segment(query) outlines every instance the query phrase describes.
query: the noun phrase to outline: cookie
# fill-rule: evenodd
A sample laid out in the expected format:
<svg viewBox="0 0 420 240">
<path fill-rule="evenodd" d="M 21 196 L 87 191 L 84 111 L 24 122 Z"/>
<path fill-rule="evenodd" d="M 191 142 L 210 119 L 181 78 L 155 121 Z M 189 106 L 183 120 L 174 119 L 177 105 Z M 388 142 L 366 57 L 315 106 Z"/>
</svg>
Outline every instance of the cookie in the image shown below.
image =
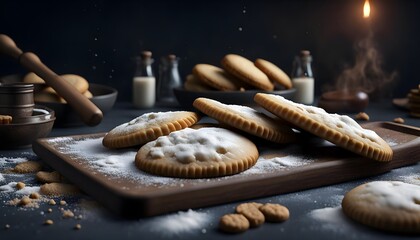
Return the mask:
<svg viewBox="0 0 420 240">
<path fill-rule="evenodd" d="M 36 180 L 42 183 L 46 183 L 61 182 L 62 178 L 61 173 L 60 175 L 57 171 L 51 172 L 40 171 L 36 173 Z"/>
<path fill-rule="evenodd" d="M 122 148 L 142 145 L 148 142 L 156 139 L 161 136 L 166 135 L 174 131 L 188 127 L 196 123 L 201 118 L 197 113 L 186 111 L 175 111 L 173 112 L 153 112 L 144 114 L 126 123 L 117 126 L 106 134 L 103 140 L 103 146 L 110 148 Z"/>
<path fill-rule="evenodd" d="M 264 215 L 259 209 L 262 205 L 263 204 L 251 202 L 253 203 L 244 203 L 239 205 L 235 208 L 236 213 L 244 215 L 248 220 L 250 224 L 250 227 L 254 228 L 259 226 L 263 224 L 265 221 L 265 217 Z"/>
<path fill-rule="evenodd" d="M 22 162 L 16 165 L 12 170 L 13 172 L 22 174 L 25 173 L 34 173 L 40 171 L 42 168 L 42 166 L 40 162 L 36 161 L 25 161 L 27 162 Z"/>
<path fill-rule="evenodd" d="M 364 112 L 359 112 L 355 117 L 355 119 L 360 120 L 369 121 L 370 118 L 368 114 Z"/>
<path fill-rule="evenodd" d="M 342 201 L 342 208 L 344 213 L 350 218 L 365 225 L 382 230 L 401 233 L 420 233 L 420 187 L 416 185 L 395 181 L 374 181 L 359 186 L 346 193 Z"/>
<path fill-rule="evenodd" d="M 59 76 L 64 79 L 64 80 L 78 90 L 78 92 L 83 93 L 87 91 L 89 87 L 89 85 L 88 81 L 84 78 L 78 75 L 74 74 L 64 74 Z M 37 75 L 36 74 L 31 72 L 24 76 L 23 81 L 23 82 L 28 83 L 41 84 L 45 84 L 45 81 Z M 45 91 L 56 94 L 55 90 L 49 87 L 45 89 Z"/>
<path fill-rule="evenodd" d="M 76 195 L 80 193 L 80 191 L 75 185 L 63 183 L 46 183 L 40 186 L 40 193 L 44 195 L 53 196 L 72 195 Z"/>
<path fill-rule="evenodd" d="M 403 118 L 399 117 L 398 118 L 394 118 L 393 121 L 393 122 L 401 124 L 404 124 L 405 122 L 405 120 Z"/>
<path fill-rule="evenodd" d="M 267 203 L 259 207 L 259 209 L 263 214 L 267 222 L 283 222 L 289 219 L 289 211 L 285 206 L 278 204 Z"/>
<path fill-rule="evenodd" d="M 243 81 L 248 84 L 258 89 L 270 91 L 274 89 L 274 86 L 269 79 L 266 74 L 256 67 L 253 62 L 241 56 L 234 54 L 228 54 L 222 59 L 221 63 L 225 70 Z"/>
<path fill-rule="evenodd" d="M 173 132 L 166 136 L 162 136 L 157 139 L 142 146 L 136 155 L 135 159 L 135 163 L 138 169 L 153 174 L 162 176 L 182 178 L 203 178 L 218 177 L 236 174 L 246 170 L 255 165 L 259 155 L 258 151 L 254 143 L 242 136 L 226 129 L 220 128 L 203 128 L 197 129 L 187 128 L 182 130 Z"/>
<path fill-rule="evenodd" d="M 292 82 L 289 76 L 282 70 L 279 67 L 272 63 L 266 60 L 262 59 L 256 59 L 254 63 L 256 67 L 260 69 L 261 71 L 267 75 L 270 80 L 282 86 L 286 89 L 291 89 L 292 87 Z"/>
<path fill-rule="evenodd" d="M 355 153 L 379 161 L 388 161 L 392 160 L 393 152 L 389 145 L 379 136 L 373 131 L 364 129 L 355 121 L 351 118 L 345 115 L 331 114 L 320 108 L 296 103 L 288 100 L 281 96 L 270 94 L 259 93 L 253 98 L 257 103 L 269 111 L 299 128 L 309 132 L 328 141 Z"/>
<path fill-rule="evenodd" d="M 212 65 L 206 64 L 198 64 L 194 66 L 193 71 L 194 75 L 204 84 L 208 86 L 212 87 L 218 90 L 227 91 L 235 91 L 239 90 L 242 86 L 240 82 L 233 76 L 228 73 L 223 69 Z"/>
<path fill-rule="evenodd" d="M 222 123 L 251 134 L 278 143 L 286 143 L 295 141 L 297 138 L 297 134 L 289 127 L 282 123 L 280 119 L 277 120 L 246 106 L 234 105 L 227 105 L 211 99 L 205 98 L 198 98 L 193 102 L 193 106 L 202 112 Z"/>
<path fill-rule="evenodd" d="M 227 214 L 223 216 L 222 216 L 219 222 L 219 229 L 224 232 L 231 233 L 239 233 L 244 232 L 249 229 L 250 225 L 248 220 L 247 219 L 247 218 L 240 214 Z"/>
<path fill-rule="evenodd" d="M 186 80 L 184 84 L 184 89 L 191 91 L 198 91 L 196 92 L 205 91 L 210 91 L 215 89 L 210 87 L 206 85 L 199 80 L 194 74 L 189 74 L 188 76 L 187 74 Z"/>
<path fill-rule="evenodd" d="M 0 115 L 0 125 L 3 124 L 8 124 L 12 123 L 12 118 L 13 120 L 12 116 L 6 115 Z"/>
</svg>

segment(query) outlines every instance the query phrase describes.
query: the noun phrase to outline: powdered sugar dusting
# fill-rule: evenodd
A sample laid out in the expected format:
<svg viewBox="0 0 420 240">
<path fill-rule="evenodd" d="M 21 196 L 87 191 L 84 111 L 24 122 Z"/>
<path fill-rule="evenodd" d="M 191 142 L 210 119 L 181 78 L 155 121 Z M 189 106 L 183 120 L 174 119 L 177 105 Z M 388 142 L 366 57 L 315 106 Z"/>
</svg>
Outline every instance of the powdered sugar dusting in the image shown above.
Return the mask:
<svg viewBox="0 0 420 240">
<path fill-rule="evenodd" d="M 26 186 L 23 188 L 18 190 L 16 186 L 17 184 L 17 182 L 10 182 L 10 183 L 0 186 L 0 192 L 8 193 L 13 192 L 23 195 L 28 195 L 32 193 L 39 192 L 40 187 L 38 186 Z"/>
<path fill-rule="evenodd" d="M 50 142 L 62 153 L 71 155 L 80 161 L 84 161 L 92 169 L 108 177 L 116 179 L 128 179 L 140 183 L 144 186 L 156 185 L 157 187 L 164 186 L 178 186 L 182 187 L 184 183 L 191 183 L 191 184 L 215 181 L 223 179 L 252 175 L 264 174 L 276 171 L 282 171 L 297 167 L 303 166 L 309 164 L 315 160 L 297 156 L 291 155 L 284 157 L 278 157 L 267 159 L 261 157 L 253 167 L 239 174 L 222 178 L 198 179 L 182 179 L 157 176 L 146 173 L 138 169 L 135 165 L 134 161 L 137 153 L 135 149 L 112 150 L 104 147 L 102 144 L 102 138 L 90 138 L 74 140 L 63 138 L 63 142 L 55 141 Z"/>
<path fill-rule="evenodd" d="M 190 210 L 183 212 L 181 211 L 177 213 L 154 218 L 146 223 L 143 227 L 146 229 L 150 229 L 150 231 L 163 234 L 168 236 L 197 231 L 203 232 L 204 227 L 212 220 L 212 218 L 209 213 L 203 212 L 194 211 L 190 209 Z"/>
</svg>

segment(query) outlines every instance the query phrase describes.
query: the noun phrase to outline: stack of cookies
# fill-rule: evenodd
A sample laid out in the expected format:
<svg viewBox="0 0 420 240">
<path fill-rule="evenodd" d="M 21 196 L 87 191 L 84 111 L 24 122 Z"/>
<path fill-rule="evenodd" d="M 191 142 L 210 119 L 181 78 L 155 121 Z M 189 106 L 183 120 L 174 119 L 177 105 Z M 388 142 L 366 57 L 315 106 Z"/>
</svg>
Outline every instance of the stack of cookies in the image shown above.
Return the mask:
<svg viewBox="0 0 420 240">
<path fill-rule="evenodd" d="M 208 64 L 198 64 L 193 67 L 192 74 L 187 76 L 184 88 L 191 91 L 208 91 L 212 90 L 227 91 L 261 90 L 270 91 L 277 89 L 288 89 L 292 88 L 292 83 L 288 75 L 273 63 L 263 59 L 258 59 L 253 62 L 242 56 L 234 54 L 227 54 L 221 61 L 222 68 Z"/>
<path fill-rule="evenodd" d="M 41 87 L 35 91 L 34 98 L 35 102 L 51 102 L 66 103 L 66 101 L 60 96 L 57 93 L 53 88 L 49 87 L 45 84 L 45 81 L 34 73 L 31 72 L 24 76 L 23 82 L 28 83 L 36 84 Z M 88 98 L 92 98 L 93 97 L 92 93 L 87 89 L 89 89 L 89 85 L 88 81 L 84 78 L 78 75 L 72 74 L 59 75 L 79 92 Z"/>
<path fill-rule="evenodd" d="M 417 88 L 411 89 L 407 96 L 408 100 L 408 110 L 410 111 L 410 115 L 414 117 L 420 117 L 420 83 L 419 86 Z"/>
</svg>

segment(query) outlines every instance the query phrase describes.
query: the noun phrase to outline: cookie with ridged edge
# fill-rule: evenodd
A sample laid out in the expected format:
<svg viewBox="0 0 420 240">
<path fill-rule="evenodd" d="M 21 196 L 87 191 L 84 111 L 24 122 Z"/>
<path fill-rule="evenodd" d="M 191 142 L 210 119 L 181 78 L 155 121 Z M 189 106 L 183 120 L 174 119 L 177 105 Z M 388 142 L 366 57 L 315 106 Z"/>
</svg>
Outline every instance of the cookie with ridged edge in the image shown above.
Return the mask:
<svg viewBox="0 0 420 240">
<path fill-rule="evenodd" d="M 420 234 L 420 186 L 396 181 L 376 181 L 363 184 L 353 189 L 346 193 L 342 201 L 342 209 L 345 215 L 354 220 L 365 225 L 378 229 L 390 232 L 416 234 Z"/>
<path fill-rule="evenodd" d="M 12 123 L 12 118 L 13 120 L 12 116 L 6 115 L 0 115 L 0 124 L 8 124 Z"/>
<path fill-rule="evenodd" d="M 275 115 L 287 121 L 297 127 L 333 143 L 341 147 L 365 157 L 380 161 L 391 161 L 393 156 L 393 151 L 385 141 L 373 131 L 361 127 L 358 123 L 348 116 L 335 114 L 330 114 L 320 108 L 301 104 L 290 101 L 281 96 L 270 94 L 259 93 L 255 95 L 254 100 L 261 106 Z"/>
<path fill-rule="evenodd" d="M 218 90 L 225 91 L 236 91 L 245 85 L 241 83 L 238 79 L 232 75 L 228 73 L 223 69 L 209 64 L 196 64 L 192 70 L 194 75 L 204 84 Z"/>
<path fill-rule="evenodd" d="M 266 74 L 256 67 L 253 62 L 239 55 L 233 54 L 228 54 L 221 60 L 221 64 L 226 71 L 237 77 L 246 83 L 258 89 L 269 91 L 273 91 L 274 87 L 273 83 L 269 79 Z"/>
<path fill-rule="evenodd" d="M 116 127 L 107 133 L 103 139 L 103 146 L 110 148 L 123 148 L 141 145 L 156 139 L 161 136 L 170 134 L 172 132 L 186 128 L 198 122 L 200 118 L 198 113 L 186 111 L 174 111 L 172 112 L 156 112 L 146 113 L 126 123 L 124 123 Z"/>
<path fill-rule="evenodd" d="M 257 111 L 250 107 L 237 105 L 229 105 L 218 102 L 218 101 L 207 98 L 197 98 L 193 103 L 194 107 L 203 113 L 225 124 L 248 133 L 265 139 L 271 141 L 279 143 L 287 143 L 295 141 L 297 138 L 297 134 L 288 126 L 284 124 L 283 120 L 270 117 L 263 113 Z"/>
<path fill-rule="evenodd" d="M 203 128 L 197 129 L 187 128 L 182 130 L 174 132 L 166 136 L 162 136 L 157 139 L 142 146 L 136 155 L 135 160 L 135 165 L 141 170 L 153 174 L 161 176 L 183 178 L 206 178 L 227 176 L 239 173 L 248 169 L 255 164 L 259 156 L 258 150 L 253 142 L 238 134 L 223 128 Z"/>
<path fill-rule="evenodd" d="M 274 64 L 266 60 L 262 59 L 256 59 L 254 63 L 257 68 L 258 68 L 267 75 L 270 80 L 277 83 L 282 86 L 286 89 L 291 89 L 292 87 L 292 82 L 290 78 L 284 71 Z"/>
</svg>

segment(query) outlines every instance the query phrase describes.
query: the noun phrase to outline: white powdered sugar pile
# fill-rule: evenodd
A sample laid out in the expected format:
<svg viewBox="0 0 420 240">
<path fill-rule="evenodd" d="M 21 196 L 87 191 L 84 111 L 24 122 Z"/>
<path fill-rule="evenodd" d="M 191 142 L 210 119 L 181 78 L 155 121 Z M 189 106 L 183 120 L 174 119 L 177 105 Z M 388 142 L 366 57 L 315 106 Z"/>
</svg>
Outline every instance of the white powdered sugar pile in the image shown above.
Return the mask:
<svg viewBox="0 0 420 240">
<path fill-rule="evenodd" d="M 160 233 L 167 236 L 177 235 L 183 233 L 190 233 L 198 231 L 205 233 L 207 231 L 205 227 L 213 220 L 211 215 L 208 213 L 195 211 L 191 210 L 185 211 L 186 212 L 181 211 L 177 213 L 161 216 L 155 217 L 148 221 L 142 227 L 151 231 L 152 232 Z"/>
<path fill-rule="evenodd" d="M 63 153 L 72 155 L 81 161 L 85 161 L 91 168 L 109 177 L 118 178 L 123 178 L 137 181 L 144 185 L 181 185 L 186 182 L 193 183 L 197 183 L 213 181 L 220 181 L 220 178 L 216 179 L 181 179 L 157 176 L 149 174 L 139 170 L 135 165 L 134 161 L 136 153 L 135 149 L 112 150 L 104 147 L 102 144 L 102 138 L 88 138 L 75 141 L 74 139 L 62 138 L 62 143 L 55 139 L 49 143 L 57 144 L 57 148 Z M 301 157 L 293 156 L 279 157 L 268 159 L 260 158 L 254 166 L 246 171 L 237 175 L 239 176 L 261 174 L 272 172 L 278 170 L 282 170 L 307 165 L 315 160 L 307 159 Z M 225 178 L 236 177 L 234 176 L 225 177 Z"/>
<path fill-rule="evenodd" d="M 16 184 L 17 186 L 17 182 L 10 182 L 10 183 L 0 186 L 0 194 L 1 192 L 8 193 L 13 192 L 17 194 L 26 195 L 28 195 L 32 193 L 39 192 L 40 188 L 39 186 L 25 186 L 25 187 L 21 189 L 17 189 Z"/>
</svg>

